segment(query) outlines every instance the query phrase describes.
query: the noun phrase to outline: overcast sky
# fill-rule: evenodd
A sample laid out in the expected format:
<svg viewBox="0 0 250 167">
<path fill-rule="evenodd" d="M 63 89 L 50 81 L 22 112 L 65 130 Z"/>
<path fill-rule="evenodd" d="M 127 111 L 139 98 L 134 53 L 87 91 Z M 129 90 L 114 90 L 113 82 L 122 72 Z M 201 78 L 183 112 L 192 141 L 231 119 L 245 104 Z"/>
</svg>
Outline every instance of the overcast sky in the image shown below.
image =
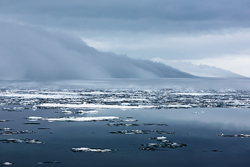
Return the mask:
<svg viewBox="0 0 250 167">
<path fill-rule="evenodd" d="M 211 0 L 207 1 L 195 0 L 126 0 L 44 0 L 27 0 L 23 1 L 17 0 L 0 0 L 0 21 L 18 24 L 33 26 L 52 31 L 57 31 L 71 33 L 79 37 L 89 45 L 101 51 L 111 51 L 120 54 L 125 54 L 132 58 L 151 59 L 157 57 L 168 60 L 181 60 L 190 61 L 196 64 L 205 64 L 218 67 L 238 73 L 250 77 L 250 65 L 250 4 L 250 0 Z"/>
</svg>

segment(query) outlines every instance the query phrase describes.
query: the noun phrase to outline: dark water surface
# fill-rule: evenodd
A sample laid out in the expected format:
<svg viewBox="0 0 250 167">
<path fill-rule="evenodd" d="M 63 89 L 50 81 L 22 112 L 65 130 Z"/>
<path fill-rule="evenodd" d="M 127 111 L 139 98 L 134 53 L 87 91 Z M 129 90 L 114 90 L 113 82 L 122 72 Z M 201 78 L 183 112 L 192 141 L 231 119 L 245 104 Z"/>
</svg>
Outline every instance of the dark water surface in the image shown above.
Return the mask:
<svg viewBox="0 0 250 167">
<path fill-rule="evenodd" d="M 131 110 L 109 109 L 98 110 L 98 114 L 84 114 L 86 115 L 73 114 L 69 115 L 78 117 L 87 116 L 117 116 L 124 119 L 132 117 L 138 121 L 129 123 L 137 124 L 140 126 L 107 126 L 110 122 L 106 121 L 92 122 L 49 122 L 44 120 L 32 121 L 25 119 L 30 116 L 53 117 L 65 117 L 65 113 L 60 113 L 61 109 L 38 109 L 34 111 L 30 109 L 25 109 L 21 111 L 16 111 L 10 112 L 1 110 L 5 107 L 19 107 L 16 105 L 0 106 L 0 120 L 12 120 L 8 122 L 0 122 L 0 129 L 7 128 L 14 129 L 10 131 L 20 131 L 25 130 L 34 131 L 35 133 L 28 134 L 0 135 L 0 140 L 8 139 L 12 138 L 17 139 L 25 139 L 23 138 L 36 139 L 45 143 L 43 144 L 7 143 L 0 142 L 0 162 L 11 162 L 16 163 L 12 166 L 23 166 L 27 167 L 40 166 L 123 166 L 142 166 L 146 167 L 151 166 L 190 166 L 194 167 L 207 166 L 219 166 L 217 167 L 230 166 L 249 165 L 250 145 L 250 137 L 223 137 L 218 135 L 250 134 L 250 113 L 249 109 L 224 108 L 224 109 L 215 108 L 175 109 L 147 109 Z M 145 144 L 159 142 L 154 140 L 149 140 L 150 137 L 159 137 L 164 136 L 173 142 L 186 144 L 186 147 L 176 148 L 164 148 L 163 151 L 148 151 L 139 149 Z M 110 134 L 110 132 L 119 131 L 123 130 L 154 130 L 170 132 L 176 132 L 173 134 L 159 134 L 155 132 L 151 132 L 148 134 Z M 78 148 L 80 147 L 112 149 L 116 151 L 109 153 L 79 152 L 72 152 L 70 148 Z M 24 124 L 26 123 L 41 123 L 39 124 Z M 167 124 L 167 126 L 157 124 Z M 2 129 L 0 133 L 5 133 Z M 39 162 L 48 162 L 41 164 Z M 30 108 L 33 106 L 25 106 Z M 150 125 L 147 124 L 154 123 Z"/>
<path fill-rule="evenodd" d="M 219 167 L 249 166 L 250 162 L 249 158 L 250 152 L 250 124 L 249 91 L 238 96 L 238 92 L 233 91 L 225 97 L 229 98 L 223 100 L 224 104 L 231 99 L 236 102 L 239 100 L 243 105 L 233 105 L 240 108 L 231 108 L 227 105 L 222 108 L 160 109 L 130 109 L 126 110 L 116 109 L 98 109 L 98 114 L 86 114 L 80 115 L 76 113 L 79 109 L 75 109 L 69 108 L 73 113 L 69 115 L 61 112 L 65 109 L 40 109 L 32 110 L 33 105 L 43 103 L 43 98 L 32 98 L 28 99 L 30 105 L 23 106 L 13 104 L 25 104 L 26 98 L 21 99 L 18 95 L 14 98 L 9 98 L 4 95 L 10 91 L 17 89 L 25 89 L 30 90 L 34 89 L 46 88 L 42 95 L 45 95 L 46 90 L 55 89 L 97 89 L 168 89 L 187 90 L 191 92 L 194 89 L 249 89 L 249 79 L 198 79 L 159 79 L 151 80 L 143 79 L 139 80 L 135 79 L 98 80 L 90 81 L 59 81 L 55 82 L 1 81 L 0 85 L 2 93 L 0 111 L 0 167 L 5 162 L 9 162 L 14 163 L 13 166 L 27 167 L 42 166 L 63 166 L 67 167 L 72 166 L 96 166 L 135 167 L 142 166 L 146 167 L 157 166 L 166 166 Z M 31 121 L 26 118 L 31 116 L 44 117 L 64 117 L 68 116 L 83 117 L 116 116 L 121 118 L 122 120 L 130 118 L 139 120 L 135 122 L 111 122 L 107 121 L 91 122 L 49 122 L 46 120 Z M 155 147 L 149 151 L 141 149 L 147 147 L 147 143 L 162 143 L 159 141 L 150 139 L 164 136 L 173 143 L 182 144 L 182 147 L 172 148 L 168 147 L 164 148 Z M 81 147 L 108 149 L 112 149 L 113 152 L 98 153 L 92 152 L 74 152 L 70 149 Z M 18 143 L 5 143 L 6 139 L 35 139 L 44 143 L 40 144 L 28 144 L 24 142 Z M 224 98 L 222 94 L 221 96 L 213 96 L 209 99 L 204 94 L 204 98 L 197 98 L 198 96 L 184 96 L 188 99 L 196 99 L 200 102 L 205 99 L 210 100 L 211 104 Z M 118 134 L 126 130 L 129 132 L 136 130 L 144 130 L 145 134 Z M 23 107 L 27 109 L 8 111 L 3 108 L 12 108 L 15 107 Z M 93 99 L 98 103 L 102 96 L 97 96 L 93 95 L 87 97 Z M 47 98 L 44 103 L 57 102 L 61 102 L 58 100 Z M 113 124 L 135 124 L 138 126 L 113 126 Z M 26 130 L 33 133 L 19 133 Z M 15 132 L 20 134 L 10 135 L 10 132 Z M 157 100 L 161 95 L 153 97 Z M 35 96 L 36 91 L 30 91 Z M 150 94 L 144 97 L 152 98 Z M 4 100 L 8 98 L 8 102 Z M 158 132 L 166 132 L 161 134 Z"/>
</svg>

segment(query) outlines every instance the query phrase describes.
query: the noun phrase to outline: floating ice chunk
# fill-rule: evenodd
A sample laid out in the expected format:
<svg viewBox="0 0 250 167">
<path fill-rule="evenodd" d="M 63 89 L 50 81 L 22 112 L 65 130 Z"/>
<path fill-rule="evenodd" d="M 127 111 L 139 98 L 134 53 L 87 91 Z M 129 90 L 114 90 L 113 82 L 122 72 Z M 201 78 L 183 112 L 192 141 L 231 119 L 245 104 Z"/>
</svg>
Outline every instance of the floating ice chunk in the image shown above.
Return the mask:
<svg viewBox="0 0 250 167">
<path fill-rule="evenodd" d="M 72 148 L 71 150 L 74 152 L 87 152 L 91 150 L 90 148 L 83 147 L 81 148 Z"/>
<path fill-rule="evenodd" d="M 238 137 L 250 137 L 250 135 L 248 134 L 242 134 L 238 135 Z"/>
<path fill-rule="evenodd" d="M 6 130 L 8 131 L 4 131 L 6 132 L 1 134 L 4 135 L 10 135 L 23 134 L 27 134 L 36 133 L 34 131 L 30 131 L 26 130 L 22 131 L 14 131 Z"/>
<path fill-rule="evenodd" d="M 115 151 L 111 149 L 106 149 L 96 148 L 92 148 L 83 147 L 79 148 L 72 148 L 71 151 L 76 152 L 94 152 L 101 153 L 111 152 Z"/>
<path fill-rule="evenodd" d="M 80 110 L 75 113 L 82 115 L 85 114 L 97 114 L 99 112 L 97 110 L 89 111 Z"/>
<path fill-rule="evenodd" d="M 164 131 L 154 130 L 154 132 L 157 132 L 159 134 L 175 134 L 175 132 L 170 132 Z"/>
<path fill-rule="evenodd" d="M 15 112 L 20 112 L 25 108 L 23 107 L 14 107 L 12 108 L 2 108 L 2 111 Z"/>
<path fill-rule="evenodd" d="M 228 135 L 222 134 L 217 136 L 224 137 L 239 137 L 243 138 L 246 137 L 250 137 L 250 134 L 243 134 L 237 135 L 239 134 L 232 135 Z"/>
<path fill-rule="evenodd" d="M 24 99 L 32 99 L 36 98 L 47 99 L 54 99 L 69 98 L 76 98 L 81 96 L 66 95 L 65 93 L 65 95 L 61 94 L 63 95 L 57 94 L 42 94 L 42 92 L 37 94 L 25 93 L 2 93 L 4 92 L 0 93 L 0 96 L 3 97 L 11 97 L 18 98 L 20 97 Z"/>
<path fill-rule="evenodd" d="M 166 140 L 168 138 L 163 136 L 161 137 L 156 137 L 157 140 Z"/>
<path fill-rule="evenodd" d="M 63 112 L 61 113 L 68 114 L 72 114 L 74 112 L 66 110 L 65 110 L 60 112 Z"/>
<path fill-rule="evenodd" d="M 96 114 L 99 112 L 96 110 L 92 110 L 84 111 L 86 110 L 81 110 L 74 112 L 66 110 L 62 111 L 57 113 L 71 114 L 74 113 L 81 115 L 86 114 Z"/>
<path fill-rule="evenodd" d="M 14 164 L 14 163 L 9 162 L 5 162 L 0 164 L 3 166 L 10 166 Z"/>
<path fill-rule="evenodd" d="M 43 120 L 44 118 L 43 117 L 31 116 L 26 119 L 29 119 L 31 121 Z"/>
<path fill-rule="evenodd" d="M 147 147 L 151 147 L 166 148 L 178 148 L 184 147 L 188 146 L 185 144 L 175 143 L 176 142 L 173 143 L 169 141 L 165 141 L 167 142 L 155 143 L 148 143 L 146 146 Z M 142 144 L 142 146 L 144 146 L 146 145 Z"/>
<path fill-rule="evenodd" d="M 158 150 L 153 147 L 141 147 L 138 149 L 142 150 L 151 151 L 156 151 Z"/>
<path fill-rule="evenodd" d="M 162 122 L 162 124 L 152 123 L 145 123 L 142 125 L 148 126 L 152 125 L 161 126 L 169 126 L 167 124 L 163 124 Z"/>
<path fill-rule="evenodd" d="M 98 117 L 68 117 L 52 118 L 39 117 L 33 116 L 28 117 L 26 118 L 32 121 L 37 120 L 45 120 L 51 122 L 59 121 L 72 122 L 79 122 L 96 121 L 101 121 L 116 120 L 121 118 L 114 116 Z"/>
<path fill-rule="evenodd" d="M 180 144 L 179 144 L 175 142 L 173 144 L 172 142 L 170 146 L 174 148 L 180 147 L 182 145 Z"/>
<path fill-rule="evenodd" d="M 32 106 L 32 110 L 35 111 L 37 110 L 37 107 L 36 106 Z"/>
<path fill-rule="evenodd" d="M 120 121 L 124 122 L 135 122 L 139 120 L 136 119 L 124 119 Z"/>
<path fill-rule="evenodd" d="M 185 147 L 188 145 L 174 142 L 169 141 L 171 140 L 166 140 L 167 138 L 163 136 L 161 137 L 152 137 L 148 139 L 151 140 L 155 140 L 160 141 L 162 142 L 154 143 L 149 143 L 145 145 L 146 144 L 143 144 L 141 145 L 145 147 L 141 147 L 138 149 L 142 150 L 153 151 L 168 151 L 164 148 L 178 148 Z M 160 149 L 154 149 L 156 148 L 162 148 Z"/>
<path fill-rule="evenodd" d="M 158 145 L 158 143 L 148 143 L 149 148 L 150 147 L 154 147 Z"/>
<path fill-rule="evenodd" d="M 26 140 L 28 139 L 24 140 L 27 144 L 42 144 L 44 143 L 38 140 L 32 139 L 30 139 Z"/>
<path fill-rule="evenodd" d="M 120 123 L 116 124 L 112 123 L 106 124 L 109 126 L 126 126 L 124 127 L 133 126 L 141 126 L 138 124 L 128 124 Z"/>
<path fill-rule="evenodd" d="M 181 95 L 185 95 L 198 96 L 212 95 L 214 94 L 210 93 L 202 93 L 198 92 L 192 93 L 188 93 L 182 92 L 184 93 L 172 93 L 170 94 Z"/>
<path fill-rule="evenodd" d="M 4 133 L 0 133 L 2 135 L 12 135 L 12 133 L 6 132 Z"/>
<path fill-rule="evenodd" d="M 111 134 L 123 134 L 127 135 L 132 134 L 148 134 L 149 133 L 148 130 L 121 130 L 123 131 L 118 131 L 108 132 Z"/>
<path fill-rule="evenodd" d="M 7 122 L 12 121 L 14 120 L 0 120 L 0 122 Z"/>
<path fill-rule="evenodd" d="M 119 117 L 111 116 L 108 116 L 104 117 L 70 117 L 54 118 L 45 118 L 42 120 L 46 120 L 50 122 L 58 121 L 62 121 L 71 122 L 71 121 L 78 122 L 95 121 L 103 121 L 112 120 L 119 119 Z"/>
<path fill-rule="evenodd" d="M 35 144 L 43 144 L 45 143 L 35 139 L 26 139 L 28 138 L 22 139 L 16 139 L 10 138 L 12 139 L 6 139 L 0 140 L 1 141 L 4 143 L 20 143 Z"/>
<path fill-rule="evenodd" d="M 130 118 L 128 119 L 123 119 L 113 120 L 115 121 L 111 120 L 110 122 L 135 122 L 139 120 L 131 118 Z"/>
<path fill-rule="evenodd" d="M 81 108 L 79 109 L 84 108 L 89 108 L 96 109 L 100 108 L 107 109 L 111 108 L 116 109 L 138 109 L 149 108 L 153 108 L 156 106 L 145 106 L 147 105 L 139 106 L 129 106 L 113 105 L 96 104 L 66 104 L 50 103 L 43 103 L 45 104 L 40 104 L 36 106 L 39 108 Z"/>
<path fill-rule="evenodd" d="M 21 143 L 24 141 L 20 139 L 16 139 L 10 138 L 12 139 L 6 139 L 0 140 L 1 141 L 4 143 Z"/>
<path fill-rule="evenodd" d="M 44 162 L 39 162 L 36 164 L 40 165 L 47 164 L 58 163 L 62 163 L 58 161 L 46 161 Z"/>
<path fill-rule="evenodd" d="M 196 111 L 191 113 L 195 114 L 205 114 L 205 112 L 203 111 Z"/>
<path fill-rule="evenodd" d="M 170 105 L 165 106 L 168 108 L 192 108 L 192 106 L 188 105 L 174 104 Z"/>
</svg>

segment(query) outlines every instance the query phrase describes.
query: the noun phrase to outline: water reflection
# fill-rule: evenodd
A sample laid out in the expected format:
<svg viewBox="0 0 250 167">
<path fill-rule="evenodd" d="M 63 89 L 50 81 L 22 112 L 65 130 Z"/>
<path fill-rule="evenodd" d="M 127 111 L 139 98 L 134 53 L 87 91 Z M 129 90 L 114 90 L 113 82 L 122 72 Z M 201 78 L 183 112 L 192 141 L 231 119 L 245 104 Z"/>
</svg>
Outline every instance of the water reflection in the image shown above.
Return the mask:
<svg viewBox="0 0 250 167">
<path fill-rule="evenodd" d="M 96 117 L 103 117 L 111 115 L 121 118 L 121 121 L 117 122 L 98 121 L 92 122 L 50 122 L 41 120 L 31 121 L 23 119 L 33 115 L 37 117 L 54 117 L 58 118 L 66 116 L 60 109 L 38 109 L 34 111 L 30 108 L 22 112 L 7 112 L 1 109 L 1 120 L 0 125 L 1 133 L 15 133 L 15 138 L 20 140 L 11 140 L 8 135 L 0 135 L 1 143 L 0 155 L 3 162 L 12 162 L 19 166 L 34 166 L 39 165 L 39 162 L 59 162 L 56 166 L 110 166 L 115 164 L 117 166 L 153 166 L 157 165 L 184 166 L 226 166 L 247 165 L 249 162 L 248 157 L 250 150 L 249 137 L 242 138 L 241 134 L 250 134 L 249 130 L 250 126 L 248 119 L 250 115 L 249 109 L 228 109 L 207 108 L 203 109 L 195 108 L 197 109 L 167 110 L 145 109 L 131 110 L 109 109 L 98 110 L 95 114 Z M 116 150 L 114 154 L 96 154 L 92 154 L 87 151 L 75 154 L 70 150 L 73 148 L 88 148 L 88 150 L 104 149 Z M 31 143 L 36 141 L 44 144 L 24 144 L 14 141 L 19 141 Z M 229 137 L 221 136 L 221 134 L 230 135 L 240 135 L 236 137 Z M 2 108 L 13 108 L 14 106 L 2 106 Z M 79 116 L 79 114 L 72 112 L 72 116 Z M 86 117 L 91 116 L 91 113 L 86 113 Z M 198 112 L 203 111 L 200 115 L 193 112 Z M 22 132 L 37 132 L 35 133 L 20 133 Z M 30 157 L 28 161 L 26 157 Z"/>
</svg>

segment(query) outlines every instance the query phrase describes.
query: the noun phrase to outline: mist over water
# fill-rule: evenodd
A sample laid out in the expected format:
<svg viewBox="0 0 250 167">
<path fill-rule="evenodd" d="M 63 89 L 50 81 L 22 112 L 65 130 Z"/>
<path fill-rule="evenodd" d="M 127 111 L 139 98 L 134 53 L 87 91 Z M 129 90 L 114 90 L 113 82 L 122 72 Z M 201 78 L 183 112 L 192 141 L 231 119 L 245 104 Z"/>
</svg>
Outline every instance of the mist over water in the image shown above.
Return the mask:
<svg viewBox="0 0 250 167">
<path fill-rule="evenodd" d="M 219 90 L 232 89 L 249 89 L 249 85 L 250 79 L 248 78 L 232 79 L 234 78 L 194 78 L 190 79 L 186 78 L 173 78 L 139 79 L 128 78 L 124 79 L 115 78 L 113 79 L 103 79 L 81 80 L 70 80 L 48 81 L 33 81 L 27 80 L 19 81 L 21 80 L 15 81 L 8 81 L 4 80 L 0 81 L 0 85 L 2 88 L 7 87 L 15 87 L 30 88 L 35 87 L 46 88 L 62 88 L 91 89 L 155 89 L 177 89 L 184 90 L 188 89 L 192 90 L 192 89 L 196 90 L 203 89 L 215 89 Z"/>
<path fill-rule="evenodd" d="M 79 79 L 113 78 L 163 78 L 167 77 L 176 78 L 185 78 L 194 77 L 194 76 L 160 63 L 153 62 L 149 60 L 136 59 L 130 58 L 125 55 L 120 55 L 110 52 L 102 52 L 89 46 L 83 41 L 80 38 L 67 33 L 50 31 L 37 27 L 10 23 L 0 21 L 1 30 L 0 33 L 0 56 L 1 60 L 0 65 L 0 79 L 15 80 L 46 80 Z"/>
</svg>

